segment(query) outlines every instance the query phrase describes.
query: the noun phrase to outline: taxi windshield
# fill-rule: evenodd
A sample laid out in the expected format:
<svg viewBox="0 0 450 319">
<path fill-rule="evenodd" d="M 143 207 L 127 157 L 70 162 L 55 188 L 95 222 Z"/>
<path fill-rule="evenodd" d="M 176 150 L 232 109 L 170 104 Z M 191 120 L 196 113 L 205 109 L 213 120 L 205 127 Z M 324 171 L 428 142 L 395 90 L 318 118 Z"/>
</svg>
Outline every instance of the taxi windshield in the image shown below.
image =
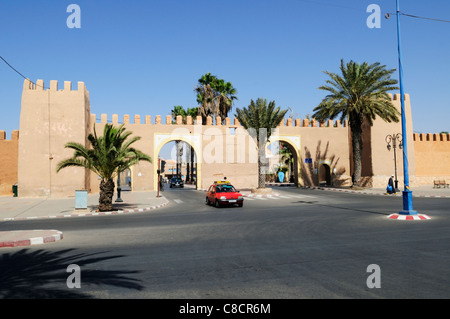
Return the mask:
<svg viewBox="0 0 450 319">
<path fill-rule="evenodd" d="M 218 193 L 227 192 L 236 192 L 235 188 L 231 185 L 218 185 L 216 188 L 216 192 Z"/>
</svg>

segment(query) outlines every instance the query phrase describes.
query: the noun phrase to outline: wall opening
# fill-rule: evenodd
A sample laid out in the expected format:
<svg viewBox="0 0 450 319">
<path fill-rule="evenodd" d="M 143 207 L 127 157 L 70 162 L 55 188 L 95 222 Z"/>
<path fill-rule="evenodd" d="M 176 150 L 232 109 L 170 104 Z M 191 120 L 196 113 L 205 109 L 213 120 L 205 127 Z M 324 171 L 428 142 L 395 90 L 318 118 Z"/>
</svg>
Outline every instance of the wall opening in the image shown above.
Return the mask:
<svg viewBox="0 0 450 319">
<path fill-rule="evenodd" d="M 198 183 L 198 176 L 197 171 L 198 169 L 196 152 L 190 144 L 181 140 L 173 140 L 163 144 L 157 158 L 165 162 L 164 172 L 161 174 L 165 189 L 170 188 L 172 179 L 180 177 L 183 182 L 183 188 L 190 188 L 197 189 Z M 158 178 L 155 175 L 155 180 Z M 175 184 L 171 186 L 177 185 Z"/>
<path fill-rule="evenodd" d="M 319 185 L 322 186 L 330 186 L 332 185 L 331 176 L 331 169 L 329 165 L 325 163 L 322 163 L 319 168 Z"/>
<path fill-rule="evenodd" d="M 278 140 L 268 144 L 266 148 L 266 156 L 268 160 L 266 178 L 266 184 L 274 183 L 291 184 L 298 186 L 299 173 L 298 160 L 298 154 L 294 147 L 289 142 Z"/>
</svg>

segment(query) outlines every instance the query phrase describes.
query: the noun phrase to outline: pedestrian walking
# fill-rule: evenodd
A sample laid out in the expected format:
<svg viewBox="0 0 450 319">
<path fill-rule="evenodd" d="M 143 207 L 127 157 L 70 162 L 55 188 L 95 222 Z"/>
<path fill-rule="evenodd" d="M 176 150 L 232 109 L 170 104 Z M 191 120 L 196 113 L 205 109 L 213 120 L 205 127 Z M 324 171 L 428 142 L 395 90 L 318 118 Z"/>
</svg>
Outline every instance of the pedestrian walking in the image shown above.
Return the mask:
<svg viewBox="0 0 450 319">
<path fill-rule="evenodd" d="M 388 194 L 392 194 L 394 193 L 395 195 L 396 191 L 394 185 L 394 180 L 393 182 L 394 176 L 395 175 L 391 175 L 388 181 L 388 184 L 386 190 Z"/>
</svg>

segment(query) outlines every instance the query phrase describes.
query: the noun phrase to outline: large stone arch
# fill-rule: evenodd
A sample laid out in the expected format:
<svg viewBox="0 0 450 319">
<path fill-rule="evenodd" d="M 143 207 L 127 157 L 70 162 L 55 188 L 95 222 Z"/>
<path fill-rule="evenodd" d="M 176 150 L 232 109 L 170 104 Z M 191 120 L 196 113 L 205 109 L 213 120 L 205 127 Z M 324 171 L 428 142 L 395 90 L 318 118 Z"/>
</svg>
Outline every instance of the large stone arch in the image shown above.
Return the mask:
<svg viewBox="0 0 450 319">
<path fill-rule="evenodd" d="M 193 148 L 196 155 L 197 161 L 197 188 L 200 189 L 202 188 L 202 162 L 201 158 L 202 150 L 202 140 L 200 134 L 191 134 L 186 128 L 186 134 L 183 134 L 183 132 L 167 133 L 154 133 L 154 145 L 153 149 L 154 153 L 153 158 L 157 161 L 159 153 L 164 145 L 170 142 L 177 141 L 182 141 L 188 144 Z M 157 189 L 157 182 L 158 184 L 157 173 L 158 165 L 153 164 L 153 173 L 154 189 Z"/>
<path fill-rule="evenodd" d="M 296 160 L 294 163 L 295 174 L 296 174 L 294 183 L 297 187 L 303 185 L 303 182 L 301 178 L 301 139 L 300 135 L 272 135 L 267 143 L 266 147 L 271 143 L 278 141 L 287 143 L 294 151 L 294 153 Z"/>
</svg>

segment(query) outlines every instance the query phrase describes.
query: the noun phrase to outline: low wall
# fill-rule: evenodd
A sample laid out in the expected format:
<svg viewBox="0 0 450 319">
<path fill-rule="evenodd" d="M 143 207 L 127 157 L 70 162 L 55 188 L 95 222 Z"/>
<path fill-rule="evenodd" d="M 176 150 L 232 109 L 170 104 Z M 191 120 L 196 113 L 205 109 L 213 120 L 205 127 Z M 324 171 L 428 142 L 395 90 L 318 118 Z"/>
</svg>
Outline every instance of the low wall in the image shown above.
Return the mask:
<svg viewBox="0 0 450 319">
<path fill-rule="evenodd" d="M 413 136 L 416 161 L 416 182 L 417 186 L 424 185 L 432 185 L 434 180 L 439 180 L 443 179 L 450 182 L 450 134 L 419 134 L 415 133 Z"/>
</svg>

